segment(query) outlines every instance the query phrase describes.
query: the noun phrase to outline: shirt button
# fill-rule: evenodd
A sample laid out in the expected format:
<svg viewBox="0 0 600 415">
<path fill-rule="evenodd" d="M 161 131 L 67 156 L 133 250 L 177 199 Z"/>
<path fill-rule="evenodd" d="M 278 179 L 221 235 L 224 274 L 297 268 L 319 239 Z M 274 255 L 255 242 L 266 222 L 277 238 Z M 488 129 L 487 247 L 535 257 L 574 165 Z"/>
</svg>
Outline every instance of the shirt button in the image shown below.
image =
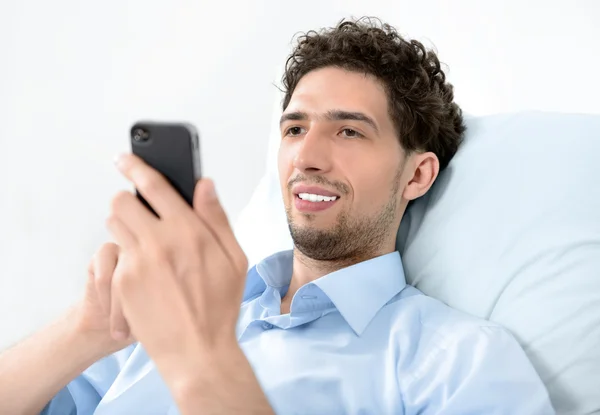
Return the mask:
<svg viewBox="0 0 600 415">
<path fill-rule="evenodd" d="M 263 329 L 268 330 L 272 329 L 273 327 L 273 325 L 267 322 L 264 322 L 262 325 Z"/>
</svg>

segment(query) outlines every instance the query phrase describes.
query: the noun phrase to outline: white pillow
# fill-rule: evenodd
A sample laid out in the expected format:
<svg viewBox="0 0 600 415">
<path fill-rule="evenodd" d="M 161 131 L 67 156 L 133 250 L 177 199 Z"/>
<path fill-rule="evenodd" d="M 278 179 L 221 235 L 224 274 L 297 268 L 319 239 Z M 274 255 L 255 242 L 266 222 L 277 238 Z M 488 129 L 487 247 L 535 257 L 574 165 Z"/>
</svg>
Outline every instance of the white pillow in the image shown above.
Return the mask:
<svg viewBox="0 0 600 415">
<path fill-rule="evenodd" d="M 265 172 L 255 190 L 249 202 L 241 211 L 234 225 L 234 229 L 237 239 L 247 256 L 250 267 L 273 253 L 294 248 L 290 235 L 280 187 L 277 158 L 281 138 L 279 126 L 279 122 L 282 112 L 281 101 L 283 96 L 278 90 L 272 112 L 271 127 L 267 152 L 267 163 L 265 167 Z"/>
<path fill-rule="evenodd" d="M 594 185 L 600 178 L 600 116 L 529 112 L 466 119 L 468 130 L 464 145 L 427 195 L 414 203 L 408 210 L 400 227 L 397 246 L 402 255 L 408 281 L 427 294 L 465 312 L 500 323 L 512 331 L 523 346 L 548 388 L 554 405 L 560 414 L 582 414 L 600 410 L 600 185 Z M 274 112 L 266 173 L 236 224 L 236 233 L 252 265 L 276 251 L 292 248 L 280 190 L 276 157 L 280 138 L 277 120 L 281 113 L 279 99 Z"/>
<path fill-rule="evenodd" d="M 446 303 L 452 307 L 496 322 L 508 328 L 519 340 L 548 388 L 557 412 L 563 414 L 586 414 L 600 410 L 600 179 L 600 116 L 533 112 L 469 118 L 466 142 L 430 191 L 408 210 L 401 225 L 397 243 L 409 282 L 425 293 Z"/>
</svg>

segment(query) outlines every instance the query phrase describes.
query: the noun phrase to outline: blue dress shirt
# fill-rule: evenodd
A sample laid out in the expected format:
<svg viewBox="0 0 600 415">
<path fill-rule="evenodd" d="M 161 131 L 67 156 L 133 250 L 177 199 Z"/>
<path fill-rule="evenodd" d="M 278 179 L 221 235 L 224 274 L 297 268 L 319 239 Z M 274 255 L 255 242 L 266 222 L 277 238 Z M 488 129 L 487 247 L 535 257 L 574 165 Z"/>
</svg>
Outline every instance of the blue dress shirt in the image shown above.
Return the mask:
<svg viewBox="0 0 600 415">
<path fill-rule="evenodd" d="M 458 312 L 406 285 L 399 252 L 390 253 L 331 273 L 300 288 L 293 298 L 289 315 L 280 313 L 281 298 L 285 295 L 292 275 L 292 251 L 285 251 L 267 258 L 249 271 L 237 329 L 238 340 L 276 414 L 399 414 L 420 414 L 469 415 L 473 414 L 542 415 L 554 414 L 546 389 L 522 349 L 508 331 L 493 323 Z M 43 415 L 175 415 L 179 413 L 167 387 L 141 345 L 135 344 L 94 364 L 59 393 L 44 410 Z"/>
</svg>

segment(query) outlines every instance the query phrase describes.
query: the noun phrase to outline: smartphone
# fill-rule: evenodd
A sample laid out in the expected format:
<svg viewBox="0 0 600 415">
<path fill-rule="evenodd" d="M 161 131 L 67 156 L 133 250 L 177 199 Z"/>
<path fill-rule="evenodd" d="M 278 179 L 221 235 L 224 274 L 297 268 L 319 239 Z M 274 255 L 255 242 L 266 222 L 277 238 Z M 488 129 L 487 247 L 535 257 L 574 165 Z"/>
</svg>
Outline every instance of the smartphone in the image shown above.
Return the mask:
<svg viewBox="0 0 600 415">
<path fill-rule="evenodd" d="M 167 180 L 188 204 L 192 207 L 195 185 L 201 177 L 201 163 L 200 158 L 199 135 L 197 129 L 189 123 L 169 123 L 145 121 L 138 121 L 130 128 L 130 138 L 132 153 L 138 156 L 164 176 Z M 136 189 L 137 198 L 153 213 L 159 216 L 152 207 L 141 195 Z"/>
</svg>

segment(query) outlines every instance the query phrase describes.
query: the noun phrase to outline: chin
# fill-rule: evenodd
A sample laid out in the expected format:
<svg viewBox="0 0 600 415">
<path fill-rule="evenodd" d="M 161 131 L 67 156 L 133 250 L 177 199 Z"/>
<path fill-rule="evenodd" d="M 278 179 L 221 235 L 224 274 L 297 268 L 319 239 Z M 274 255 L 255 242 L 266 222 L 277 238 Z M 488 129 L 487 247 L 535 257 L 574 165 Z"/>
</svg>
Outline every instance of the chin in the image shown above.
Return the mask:
<svg viewBox="0 0 600 415">
<path fill-rule="evenodd" d="M 331 218 L 323 217 L 325 216 L 322 212 L 320 213 L 303 212 L 295 211 L 294 214 L 294 220 L 298 223 L 309 223 L 313 225 L 307 227 L 317 230 L 326 230 L 332 228 L 334 225 L 334 221 L 331 220 Z"/>
</svg>

